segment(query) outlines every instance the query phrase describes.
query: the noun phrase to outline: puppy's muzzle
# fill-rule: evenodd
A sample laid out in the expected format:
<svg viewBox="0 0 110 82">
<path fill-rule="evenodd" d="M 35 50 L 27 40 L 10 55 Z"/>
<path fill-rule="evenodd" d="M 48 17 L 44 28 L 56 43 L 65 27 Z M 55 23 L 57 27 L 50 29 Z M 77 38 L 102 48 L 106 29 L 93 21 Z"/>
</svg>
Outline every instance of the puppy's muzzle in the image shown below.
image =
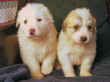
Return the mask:
<svg viewBox="0 0 110 82">
<path fill-rule="evenodd" d="M 30 28 L 29 33 L 31 36 L 35 35 L 35 29 L 31 29 Z"/>
<path fill-rule="evenodd" d="M 85 36 L 83 36 L 80 38 L 81 42 L 86 42 L 87 41 L 87 37 Z"/>
</svg>

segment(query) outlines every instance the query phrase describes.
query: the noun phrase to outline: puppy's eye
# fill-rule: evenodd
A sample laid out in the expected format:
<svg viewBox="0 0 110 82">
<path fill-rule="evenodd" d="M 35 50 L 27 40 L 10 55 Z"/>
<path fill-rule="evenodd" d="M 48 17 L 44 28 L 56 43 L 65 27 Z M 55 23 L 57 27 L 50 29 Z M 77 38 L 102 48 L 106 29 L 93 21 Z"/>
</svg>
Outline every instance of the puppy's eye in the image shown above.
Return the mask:
<svg viewBox="0 0 110 82">
<path fill-rule="evenodd" d="M 77 25 L 75 25 L 74 28 L 77 29 L 80 27 Z"/>
<path fill-rule="evenodd" d="M 27 20 L 24 20 L 24 24 L 27 24 Z"/>
<path fill-rule="evenodd" d="M 88 30 L 91 30 L 91 26 L 88 26 Z"/>
<path fill-rule="evenodd" d="M 38 22 L 42 21 L 42 19 L 38 18 L 40 19 L 37 19 Z"/>
</svg>

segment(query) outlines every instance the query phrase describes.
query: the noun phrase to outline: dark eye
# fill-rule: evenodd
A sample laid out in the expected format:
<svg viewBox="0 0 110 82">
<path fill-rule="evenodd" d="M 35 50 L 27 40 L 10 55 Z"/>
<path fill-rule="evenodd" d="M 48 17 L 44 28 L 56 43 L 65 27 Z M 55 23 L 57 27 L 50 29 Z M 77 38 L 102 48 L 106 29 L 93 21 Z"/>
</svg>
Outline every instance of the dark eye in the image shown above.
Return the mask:
<svg viewBox="0 0 110 82">
<path fill-rule="evenodd" d="M 39 21 L 39 22 L 43 20 L 39 18 L 39 19 L 36 20 Z"/>
<path fill-rule="evenodd" d="M 80 27 L 77 25 L 75 25 L 74 28 L 77 29 Z"/>
<path fill-rule="evenodd" d="M 24 24 L 27 24 L 27 20 L 24 20 Z"/>
<path fill-rule="evenodd" d="M 91 26 L 88 26 L 88 29 L 91 30 Z"/>
</svg>

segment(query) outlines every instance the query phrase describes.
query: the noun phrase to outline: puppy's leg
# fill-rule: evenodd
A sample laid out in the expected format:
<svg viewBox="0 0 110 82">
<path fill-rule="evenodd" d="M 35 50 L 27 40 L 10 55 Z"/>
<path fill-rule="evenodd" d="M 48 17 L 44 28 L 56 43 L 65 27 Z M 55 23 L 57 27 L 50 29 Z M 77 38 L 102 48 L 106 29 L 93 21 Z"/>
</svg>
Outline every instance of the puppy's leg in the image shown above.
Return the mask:
<svg viewBox="0 0 110 82">
<path fill-rule="evenodd" d="M 49 54 L 44 60 L 42 64 L 41 72 L 46 75 L 50 74 L 53 70 L 54 64 L 56 57 L 56 53 L 52 53 L 54 54 Z"/>
<path fill-rule="evenodd" d="M 22 55 L 23 61 L 28 67 L 30 71 L 32 78 L 37 79 L 42 79 L 43 77 L 43 76 L 40 71 L 40 65 L 38 61 L 34 56 L 30 55 L 26 55 L 23 57 Z"/>
<path fill-rule="evenodd" d="M 60 62 L 64 73 L 65 77 L 75 77 L 75 73 L 73 67 L 73 66 L 70 61 L 68 57 L 69 56 L 67 56 L 63 54 L 63 56 L 60 56 L 59 59 Z"/>
<path fill-rule="evenodd" d="M 94 57 L 96 56 L 88 56 L 86 57 L 85 57 L 81 64 L 80 71 L 80 76 L 91 76 L 92 74 L 90 72 L 92 65 L 92 64 L 94 60 Z"/>
</svg>

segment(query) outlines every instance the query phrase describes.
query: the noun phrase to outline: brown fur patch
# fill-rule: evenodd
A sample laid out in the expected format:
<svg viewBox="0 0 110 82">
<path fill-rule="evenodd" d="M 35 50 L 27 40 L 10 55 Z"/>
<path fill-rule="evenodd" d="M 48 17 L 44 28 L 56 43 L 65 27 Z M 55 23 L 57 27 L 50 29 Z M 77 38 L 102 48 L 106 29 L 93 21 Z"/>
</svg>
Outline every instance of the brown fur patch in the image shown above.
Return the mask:
<svg viewBox="0 0 110 82">
<path fill-rule="evenodd" d="M 79 16 L 76 12 L 72 11 L 68 14 L 68 15 L 63 22 L 62 27 L 64 32 L 66 32 L 66 28 L 73 28 L 77 31 L 79 29 L 80 25 L 75 23 L 76 22 L 73 22 L 74 19 L 78 19 L 81 20 L 81 16 L 80 18 Z M 74 26 L 75 26 L 78 25 L 78 28 L 74 28 Z"/>
<path fill-rule="evenodd" d="M 96 33 L 97 32 L 96 27 L 96 20 L 93 16 L 92 18 L 92 23 L 93 31 Z"/>
</svg>

